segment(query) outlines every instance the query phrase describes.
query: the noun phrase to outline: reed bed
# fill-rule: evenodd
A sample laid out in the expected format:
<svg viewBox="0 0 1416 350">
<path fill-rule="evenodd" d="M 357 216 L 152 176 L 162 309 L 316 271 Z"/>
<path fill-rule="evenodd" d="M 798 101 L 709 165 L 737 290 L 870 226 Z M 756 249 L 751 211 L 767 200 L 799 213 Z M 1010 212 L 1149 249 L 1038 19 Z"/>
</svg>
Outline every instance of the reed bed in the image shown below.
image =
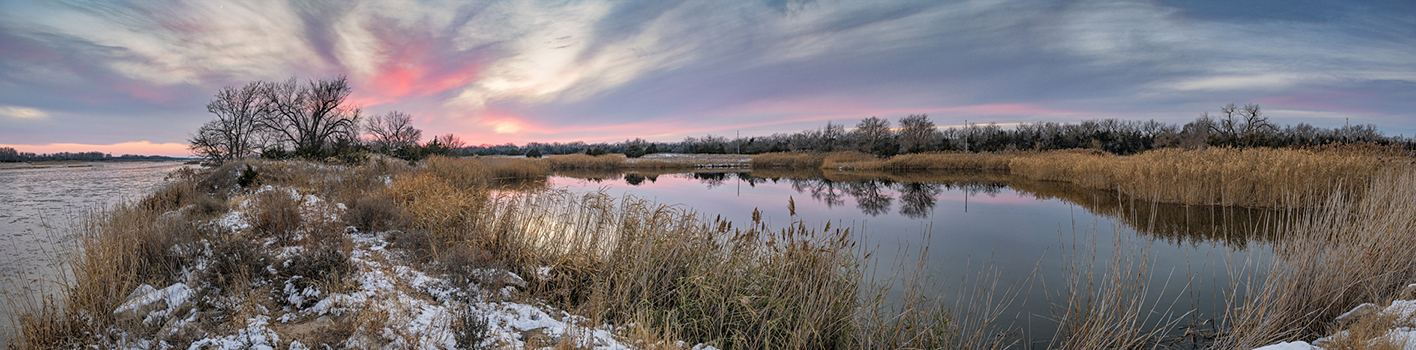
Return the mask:
<svg viewBox="0 0 1416 350">
<path fill-rule="evenodd" d="M 575 169 L 622 169 L 627 158 L 619 154 L 610 154 L 598 156 L 593 156 L 582 154 L 569 154 L 567 155 L 561 155 L 549 156 L 543 159 L 549 164 L 549 168 L 554 170 Z"/>
<path fill-rule="evenodd" d="M 1266 274 L 1261 276 L 1244 291 L 1245 298 L 1235 298 L 1226 319 L 1233 329 L 1219 344 L 1226 348 L 1249 348 L 1284 341 L 1303 340 L 1310 341 L 1335 329 L 1334 318 L 1363 303 L 1389 300 L 1404 287 L 1416 281 L 1416 219 L 1416 173 L 1416 169 L 1387 169 L 1376 174 L 1360 199 L 1352 200 L 1339 193 L 1332 195 L 1324 209 L 1306 214 L 1292 225 L 1286 238 L 1274 243 L 1274 256 Z"/>
<path fill-rule="evenodd" d="M 857 163 L 847 169 L 856 170 L 910 171 L 931 170 L 969 170 L 1006 171 L 1010 169 L 1010 163 L 1012 159 L 1026 155 L 1026 153 L 1010 152 L 984 153 L 954 152 L 942 152 L 898 155 L 881 161 Z"/>
<path fill-rule="evenodd" d="M 767 153 L 752 155 L 750 163 L 751 167 L 755 169 L 803 168 L 820 168 L 825 158 L 825 153 L 793 152 L 783 152 L 781 153 Z"/>
<path fill-rule="evenodd" d="M 1123 157 L 1106 154 L 1064 153 L 1048 153 L 1013 159 L 1010 163 L 1010 173 L 1038 180 L 1070 182 L 1084 187 L 1117 191 L 1126 195 L 1155 202 L 1200 205 L 1295 208 L 1323 205 L 1332 194 L 1342 192 L 1353 198 L 1358 197 L 1384 162 L 1375 157 L 1358 154 L 1323 153 L 1305 150 L 1257 148 L 1241 149 L 1229 148 L 1213 148 L 1206 150 L 1161 149 Z"/>
</svg>

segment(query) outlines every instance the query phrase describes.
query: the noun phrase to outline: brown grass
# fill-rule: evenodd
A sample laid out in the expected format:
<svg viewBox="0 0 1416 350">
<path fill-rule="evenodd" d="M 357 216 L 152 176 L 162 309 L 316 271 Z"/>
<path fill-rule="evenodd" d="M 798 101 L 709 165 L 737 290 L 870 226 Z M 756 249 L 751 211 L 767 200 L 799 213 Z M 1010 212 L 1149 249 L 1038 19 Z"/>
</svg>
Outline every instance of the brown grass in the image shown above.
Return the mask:
<svg viewBox="0 0 1416 350">
<path fill-rule="evenodd" d="M 1416 219 L 1416 171 L 1406 169 L 1383 171 L 1375 175 L 1361 200 L 1349 200 L 1340 193 L 1333 195 L 1324 209 L 1305 215 L 1289 229 L 1288 237 L 1275 243 L 1273 261 L 1266 276 L 1244 291 L 1245 298 L 1235 300 L 1227 318 L 1234 330 L 1221 344 L 1229 348 L 1247 348 L 1284 341 L 1314 339 L 1329 330 L 1335 317 L 1363 303 L 1385 300 L 1416 279 Z"/>
<path fill-rule="evenodd" d="M 1248 149 L 1212 148 L 1207 150 L 1160 149 L 1124 157 L 1111 155 L 1068 152 L 1052 152 L 1013 159 L 1010 163 L 1010 173 L 1038 180 L 1070 182 L 1088 188 L 1114 190 L 1133 197 L 1158 202 L 1197 205 L 1212 205 L 1295 208 L 1322 205 L 1332 194 L 1341 192 L 1357 198 L 1383 163 L 1375 157 L 1352 154 L 1322 153 L 1304 150 L 1253 148 Z"/>
<path fill-rule="evenodd" d="M 790 168 L 820 168 L 825 158 L 825 154 L 821 153 L 793 152 L 784 152 L 782 153 L 766 153 L 754 155 L 751 158 L 750 164 L 752 168 L 757 169 Z"/>
<path fill-rule="evenodd" d="M 555 170 L 572 169 L 618 169 L 622 168 L 626 160 L 625 156 L 618 154 L 610 154 L 598 156 L 591 156 L 583 154 L 569 154 L 567 155 L 560 155 L 548 156 L 542 159 L 548 163 L 550 168 Z"/>
</svg>

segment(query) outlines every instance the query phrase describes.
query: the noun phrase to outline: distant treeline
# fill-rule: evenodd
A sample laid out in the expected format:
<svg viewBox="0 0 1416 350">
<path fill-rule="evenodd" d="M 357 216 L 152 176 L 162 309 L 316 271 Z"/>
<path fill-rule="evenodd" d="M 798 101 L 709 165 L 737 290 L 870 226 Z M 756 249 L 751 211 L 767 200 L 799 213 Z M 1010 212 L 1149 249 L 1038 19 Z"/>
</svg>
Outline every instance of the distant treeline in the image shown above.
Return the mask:
<svg viewBox="0 0 1416 350">
<path fill-rule="evenodd" d="M 1411 138 L 1384 135 L 1372 124 L 1325 128 L 1304 123 L 1282 126 L 1272 123 L 1259 106 L 1254 104 L 1239 106 L 1230 104 L 1221 108 L 1217 117 L 1206 113 L 1184 125 L 1159 122 L 1112 119 L 1089 120 L 1078 123 L 1037 122 L 1020 124 L 1010 128 L 994 124 L 976 124 L 940 129 L 924 114 L 909 115 L 900 119 L 896 128 L 889 120 L 875 117 L 865 118 L 848 131 L 843 124 L 827 123 L 823 128 L 761 136 L 730 138 L 720 136 L 688 137 L 679 142 L 650 142 L 640 139 L 611 143 L 530 143 L 520 146 L 514 144 L 473 146 L 455 149 L 461 155 L 517 155 L 536 150 L 543 154 L 567 154 L 603 151 L 631 155 L 663 152 L 720 154 L 725 153 L 753 154 L 790 151 L 830 152 L 851 150 L 886 156 L 898 154 L 943 151 L 968 151 L 1049 150 L 1083 148 L 1097 149 L 1116 154 L 1132 154 L 1151 149 L 1174 147 L 1191 149 L 1213 146 L 1249 147 L 1299 147 L 1358 142 L 1400 146 L 1408 150 L 1416 150 L 1416 145 Z"/>
<path fill-rule="evenodd" d="M 422 131 L 412 126 L 412 115 L 397 111 L 366 117 L 346 100 L 353 89 L 343 77 L 300 82 L 295 77 L 283 82 L 254 81 L 240 87 L 224 87 L 206 107 L 217 118 L 200 127 L 188 142 L 195 155 L 217 162 L 250 157 L 328 159 L 332 157 L 356 162 L 371 153 L 382 153 L 413 161 L 432 155 L 524 155 L 535 158 L 542 155 L 622 153 L 631 158 L 653 153 L 750 154 L 796 151 L 817 152 L 856 151 L 883 156 L 901 154 L 946 151 L 984 152 L 1018 150 L 1096 149 L 1123 156 L 1157 148 L 1202 148 L 1212 146 L 1251 147 L 1299 147 L 1358 142 L 1399 146 L 1410 151 L 1416 148 L 1411 138 L 1384 136 L 1373 124 L 1323 128 L 1304 123 L 1283 126 L 1273 123 L 1258 104 L 1225 105 L 1213 117 L 1207 112 L 1186 124 L 1114 119 L 1089 120 L 1076 123 L 1036 122 L 1006 127 L 996 124 L 972 124 L 941 129 L 925 114 L 906 115 L 895 122 L 877 117 L 864 118 L 852 127 L 828 122 L 824 127 L 791 133 L 731 138 L 720 136 L 687 137 L 678 142 L 652 142 L 640 139 L 601 143 L 569 142 L 469 146 L 454 134 L 439 135 L 424 143 Z"/>
<path fill-rule="evenodd" d="M 154 160 L 172 160 L 176 158 L 161 156 L 150 156 L 134 155 L 128 154 L 115 157 L 113 155 L 100 152 L 80 152 L 76 153 L 66 152 L 62 152 L 47 154 L 40 154 L 25 152 L 18 152 L 16 149 L 8 147 L 0 147 L 0 162 L 26 162 L 49 161 L 131 161 Z"/>
</svg>

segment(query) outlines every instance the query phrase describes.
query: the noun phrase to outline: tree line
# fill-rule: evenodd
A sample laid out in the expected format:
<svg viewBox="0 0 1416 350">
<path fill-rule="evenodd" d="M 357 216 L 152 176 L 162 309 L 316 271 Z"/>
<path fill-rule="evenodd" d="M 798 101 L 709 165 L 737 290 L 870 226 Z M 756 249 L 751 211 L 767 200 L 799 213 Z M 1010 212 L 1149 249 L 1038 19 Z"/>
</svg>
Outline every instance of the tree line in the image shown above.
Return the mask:
<svg viewBox="0 0 1416 350">
<path fill-rule="evenodd" d="M 9 147 L 0 147 L 0 162 L 28 162 L 51 161 L 130 161 L 153 160 L 170 160 L 175 158 L 160 156 L 150 156 L 127 154 L 116 157 L 109 153 L 95 152 L 60 152 L 44 154 L 39 154 L 28 152 L 20 152 L 13 148 Z"/>
<path fill-rule="evenodd" d="M 856 151 L 884 156 L 900 154 L 945 151 L 986 152 L 1020 150 L 1050 150 L 1084 148 L 1103 150 L 1115 154 L 1132 154 L 1152 149 L 1172 147 L 1196 149 L 1213 146 L 1248 147 L 1298 147 L 1360 142 L 1401 146 L 1409 150 L 1416 150 L 1416 145 L 1411 138 L 1384 135 L 1371 124 L 1324 128 L 1305 123 L 1282 126 L 1275 124 L 1258 104 L 1236 105 L 1232 103 L 1221 107 L 1218 114 L 1203 113 L 1194 121 L 1183 124 L 1171 124 L 1150 120 L 1095 119 L 1074 123 L 1040 122 L 1019 124 L 1010 128 L 993 123 L 981 124 L 969 123 L 960 127 L 938 128 L 926 113 L 903 116 L 893 126 L 891 120 L 875 117 L 864 118 L 848 130 L 847 125 L 828 122 L 824 127 L 796 132 L 728 139 L 722 136 L 687 137 L 679 142 L 649 142 L 638 138 L 621 142 L 588 144 L 583 142 L 510 144 L 468 147 L 457 151 L 463 155 L 522 154 L 531 150 L 552 154 L 585 153 L 593 149 L 632 156 L 662 152 L 719 154 L 726 153 L 752 154 L 793 151 L 817 152 Z"/>
<path fill-rule="evenodd" d="M 439 135 L 423 144 L 421 130 L 413 127 L 411 115 L 397 111 L 365 118 L 358 107 L 349 105 L 348 98 L 353 89 L 344 77 L 299 82 L 295 77 L 283 82 L 254 81 L 243 86 L 222 88 L 206 108 L 217 118 L 203 125 L 189 140 L 191 150 L 199 156 L 217 162 L 248 157 L 325 159 L 331 157 L 358 157 L 374 151 L 414 161 L 430 155 L 527 155 L 623 153 L 630 157 L 659 153 L 753 154 L 790 151 L 805 152 L 856 151 L 883 156 L 940 151 L 980 152 L 1087 148 L 1125 155 L 1158 148 L 1176 147 L 1193 149 L 1214 146 L 1249 147 L 1296 147 L 1359 142 L 1400 146 L 1412 151 L 1416 146 L 1410 138 L 1385 136 L 1372 124 L 1325 128 L 1303 123 L 1279 127 L 1258 104 L 1223 105 L 1216 114 L 1205 112 L 1191 122 L 1183 124 L 1117 119 L 1100 119 L 1071 123 L 1042 122 L 1018 124 L 1010 128 L 993 123 L 940 128 L 925 114 L 910 114 L 893 121 L 873 116 L 860 120 L 851 128 L 831 121 L 821 128 L 759 136 L 729 138 L 721 136 L 686 137 L 680 142 L 652 142 L 639 139 L 603 143 L 561 142 L 469 146 L 454 134 Z"/>
</svg>

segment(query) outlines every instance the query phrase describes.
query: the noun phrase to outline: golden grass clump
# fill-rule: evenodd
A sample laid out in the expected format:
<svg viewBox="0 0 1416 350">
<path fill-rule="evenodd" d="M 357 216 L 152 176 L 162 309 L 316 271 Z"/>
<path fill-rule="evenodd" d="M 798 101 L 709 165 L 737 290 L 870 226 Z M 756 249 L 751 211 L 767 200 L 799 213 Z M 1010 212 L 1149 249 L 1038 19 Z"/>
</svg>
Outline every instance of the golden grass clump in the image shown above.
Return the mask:
<svg viewBox="0 0 1416 350">
<path fill-rule="evenodd" d="M 455 186 L 453 182 L 441 176 L 439 172 L 429 171 L 405 175 L 393 180 L 388 189 L 390 196 L 403 207 L 412 228 L 442 232 L 458 229 L 473 214 L 481 198 L 485 198 L 485 192 Z"/>
</svg>

